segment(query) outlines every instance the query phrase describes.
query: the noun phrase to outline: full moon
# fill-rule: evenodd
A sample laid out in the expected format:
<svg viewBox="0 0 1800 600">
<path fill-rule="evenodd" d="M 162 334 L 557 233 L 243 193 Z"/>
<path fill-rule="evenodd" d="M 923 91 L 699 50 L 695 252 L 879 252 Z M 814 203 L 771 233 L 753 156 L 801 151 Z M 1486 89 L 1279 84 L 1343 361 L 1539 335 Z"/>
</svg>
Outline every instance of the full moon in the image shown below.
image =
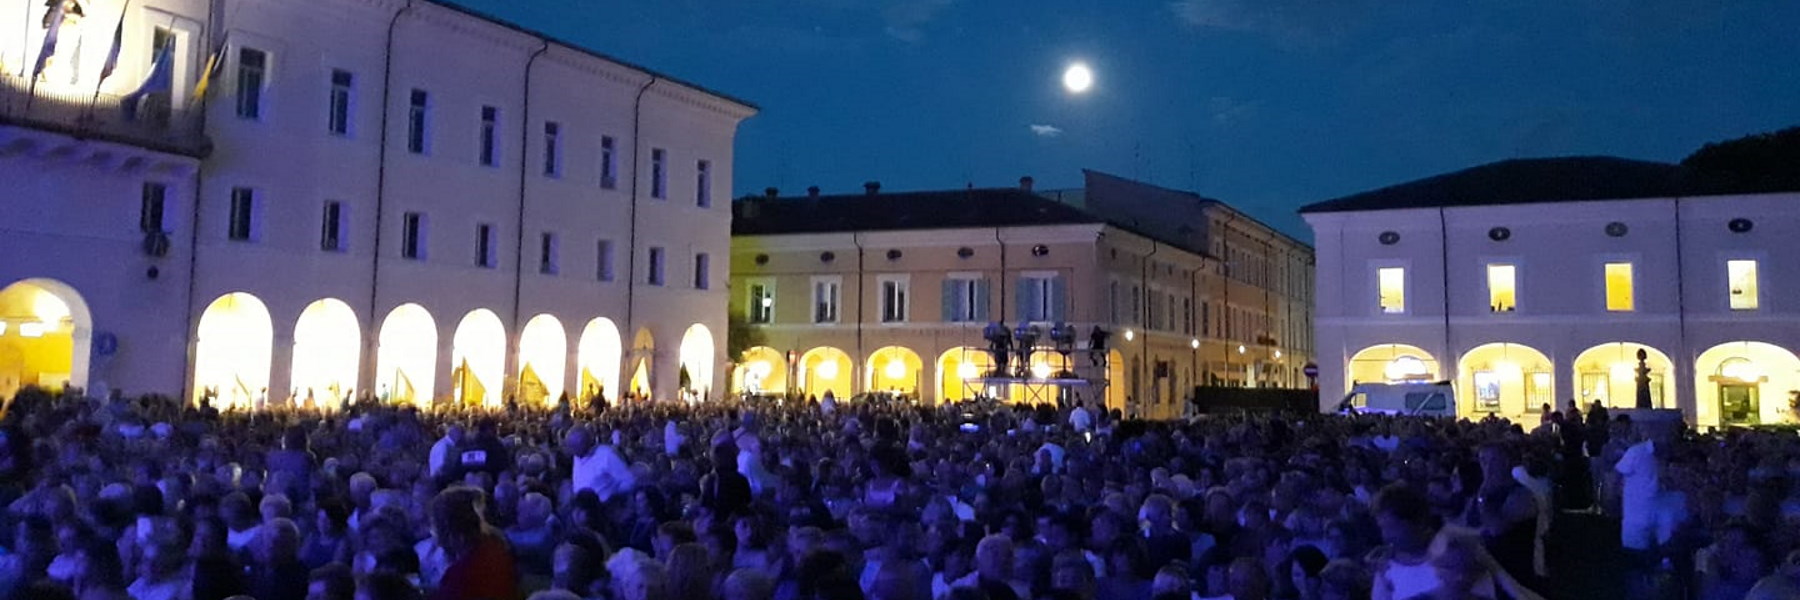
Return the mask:
<svg viewBox="0 0 1800 600">
<path fill-rule="evenodd" d="M 1065 88 L 1071 93 L 1084 93 L 1093 85 L 1093 74 L 1089 67 L 1081 63 L 1076 63 L 1069 66 L 1064 73 L 1062 79 Z"/>
</svg>

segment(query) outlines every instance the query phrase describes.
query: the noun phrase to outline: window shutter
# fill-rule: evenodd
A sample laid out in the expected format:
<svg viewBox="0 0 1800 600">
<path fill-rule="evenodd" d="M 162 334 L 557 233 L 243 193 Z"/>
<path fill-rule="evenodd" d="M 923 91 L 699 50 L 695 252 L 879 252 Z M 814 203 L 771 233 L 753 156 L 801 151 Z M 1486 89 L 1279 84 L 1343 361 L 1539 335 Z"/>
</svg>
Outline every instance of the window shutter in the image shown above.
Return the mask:
<svg viewBox="0 0 1800 600">
<path fill-rule="evenodd" d="M 984 323 L 989 321 L 990 308 L 991 302 L 991 282 L 985 278 L 976 281 L 976 304 L 972 312 L 975 321 Z"/>
<path fill-rule="evenodd" d="M 955 322 L 962 321 L 961 317 L 965 314 L 960 305 L 961 295 L 958 291 L 962 284 L 962 280 L 947 279 L 942 282 L 941 295 L 941 304 L 942 322 Z"/>
<path fill-rule="evenodd" d="M 1018 278 L 1017 283 L 1016 313 L 1018 320 L 1027 321 L 1037 320 L 1038 315 L 1036 309 L 1039 305 L 1038 290 L 1033 284 L 1034 280 L 1030 278 Z"/>
<path fill-rule="evenodd" d="M 1050 291 L 1049 314 L 1046 319 L 1053 322 L 1066 320 L 1067 302 L 1066 283 L 1061 277 L 1049 279 L 1050 285 Z"/>
</svg>

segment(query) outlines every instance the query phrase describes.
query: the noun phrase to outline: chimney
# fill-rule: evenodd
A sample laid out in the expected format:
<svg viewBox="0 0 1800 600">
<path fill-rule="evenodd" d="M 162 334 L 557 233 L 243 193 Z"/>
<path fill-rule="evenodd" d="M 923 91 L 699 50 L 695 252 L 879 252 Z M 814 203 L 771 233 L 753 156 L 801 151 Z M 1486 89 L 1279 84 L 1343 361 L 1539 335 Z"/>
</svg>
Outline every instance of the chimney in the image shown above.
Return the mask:
<svg viewBox="0 0 1800 600">
<path fill-rule="evenodd" d="M 778 188 L 774 187 L 767 187 L 764 191 L 765 197 L 771 200 L 779 198 L 779 192 Z"/>
<path fill-rule="evenodd" d="M 1024 176 L 1019 179 L 1019 187 L 1022 191 L 1029 192 L 1033 192 L 1034 182 L 1032 176 Z"/>
<path fill-rule="evenodd" d="M 819 186 L 815 185 L 807 187 L 807 193 L 809 198 L 815 199 L 819 197 L 821 191 Z"/>
<path fill-rule="evenodd" d="M 881 186 L 880 181 L 869 181 L 864 183 L 864 187 L 866 195 L 875 195 L 879 193 Z"/>
</svg>

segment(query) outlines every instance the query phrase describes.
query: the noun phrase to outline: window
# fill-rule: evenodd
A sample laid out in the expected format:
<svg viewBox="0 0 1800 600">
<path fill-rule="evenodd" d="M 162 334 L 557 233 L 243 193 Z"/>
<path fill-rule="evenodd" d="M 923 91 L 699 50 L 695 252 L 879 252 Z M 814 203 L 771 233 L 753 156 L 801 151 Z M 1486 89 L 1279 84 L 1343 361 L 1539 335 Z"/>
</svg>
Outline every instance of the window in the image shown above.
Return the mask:
<svg viewBox="0 0 1800 600">
<path fill-rule="evenodd" d="M 907 321 L 908 309 L 909 280 L 902 277 L 890 277 L 882 277 L 879 282 L 879 295 L 881 322 L 886 323 L 897 323 Z"/>
<path fill-rule="evenodd" d="M 1142 291 L 1139 286 L 1133 285 L 1131 289 L 1130 297 L 1131 303 L 1131 324 L 1141 325 L 1143 322 L 1143 312 Z"/>
<path fill-rule="evenodd" d="M 330 82 L 331 86 L 328 102 L 328 133 L 339 136 L 348 136 L 350 129 L 352 92 L 354 80 L 353 74 L 347 71 L 334 69 L 331 73 Z"/>
<path fill-rule="evenodd" d="M 1156 329 L 1160 328 L 1160 324 L 1159 320 L 1161 316 L 1159 308 L 1160 300 L 1160 294 L 1153 290 L 1148 290 L 1148 301 L 1145 306 L 1145 321 L 1141 324 L 1150 329 Z"/>
<path fill-rule="evenodd" d="M 1201 327 L 1201 336 L 1211 336 L 1212 332 L 1212 325 L 1211 321 L 1212 317 L 1210 307 L 1210 302 L 1202 301 L 1201 306 L 1201 317 L 1200 321 Z"/>
<path fill-rule="evenodd" d="M 839 322 L 839 304 L 841 288 L 841 279 L 814 279 L 813 284 L 813 322 L 819 324 Z"/>
<path fill-rule="evenodd" d="M 666 198 L 666 152 L 662 149 L 652 149 L 651 198 L 661 199 Z"/>
<path fill-rule="evenodd" d="M 555 275 L 558 271 L 557 251 L 558 243 L 556 234 L 549 232 L 543 232 L 540 237 L 540 250 L 539 273 Z"/>
<path fill-rule="evenodd" d="M 616 173 L 616 140 L 611 136 L 602 136 L 601 141 L 600 184 L 603 189 L 615 189 L 617 184 Z"/>
<path fill-rule="evenodd" d="M 429 96 L 426 91 L 419 89 L 411 89 L 408 118 L 408 134 L 407 143 L 408 151 L 414 154 L 426 154 L 428 144 Z"/>
<path fill-rule="evenodd" d="M 697 253 L 695 257 L 693 285 L 695 289 L 704 290 L 710 288 L 710 256 L 706 253 Z"/>
<path fill-rule="evenodd" d="M 325 251 L 332 252 L 340 252 L 344 250 L 344 211 L 342 202 L 336 201 L 326 201 L 324 204 L 321 225 L 320 249 Z"/>
<path fill-rule="evenodd" d="M 752 281 L 748 287 L 749 293 L 747 311 L 749 322 L 755 324 L 767 324 L 773 322 L 775 296 L 773 283 L 766 281 Z"/>
<path fill-rule="evenodd" d="M 494 268 L 497 264 L 497 246 L 494 239 L 494 227 L 489 224 L 477 224 L 477 255 L 475 261 L 476 266 L 484 268 Z"/>
<path fill-rule="evenodd" d="M 1731 310 L 1755 310 L 1759 307 L 1757 261 L 1748 259 L 1727 260 L 1727 272 L 1729 284 L 1729 304 Z"/>
<path fill-rule="evenodd" d="M 980 323 L 988 320 L 989 282 L 978 277 L 952 277 L 944 280 L 943 299 L 943 320 L 947 322 L 969 322 Z"/>
<path fill-rule="evenodd" d="M 703 208 L 711 207 L 710 161 L 701 160 L 696 163 L 697 172 L 696 187 L 696 206 Z"/>
<path fill-rule="evenodd" d="M 1120 283 L 1116 281 L 1112 281 L 1109 285 L 1109 290 L 1108 294 L 1109 300 L 1110 320 L 1114 323 L 1120 323 L 1122 313 L 1121 308 Z"/>
<path fill-rule="evenodd" d="M 544 175 L 551 177 L 560 177 L 560 123 L 548 121 L 544 125 L 544 136 L 545 140 L 544 155 Z"/>
<path fill-rule="evenodd" d="M 140 231 L 144 233 L 164 233 L 164 215 L 167 193 L 167 186 L 161 183 L 147 182 L 142 185 L 140 212 Z"/>
<path fill-rule="evenodd" d="M 1020 319 L 1036 322 L 1052 322 L 1062 320 L 1064 311 L 1065 295 L 1062 280 L 1054 274 L 1027 275 L 1020 278 L 1018 311 Z"/>
<path fill-rule="evenodd" d="M 260 120 L 262 112 L 262 94 L 265 83 L 267 64 L 267 54 L 262 51 L 242 46 L 238 53 L 236 113 L 238 117 L 250 120 Z"/>
<path fill-rule="evenodd" d="M 1182 329 L 1184 334 L 1191 335 L 1195 334 L 1193 306 L 1193 299 L 1190 297 L 1182 299 L 1182 306 L 1181 311 L 1183 324 Z"/>
<path fill-rule="evenodd" d="M 498 134 L 498 109 L 492 106 L 482 106 L 480 113 L 481 120 L 478 153 L 478 161 L 483 166 L 496 166 L 498 156 L 497 152 Z"/>
<path fill-rule="evenodd" d="M 1490 311 L 1496 313 L 1513 312 L 1516 308 L 1516 266 L 1508 264 L 1490 264 L 1486 266 L 1487 276 L 1487 282 Z"/>
<path fill-rule="evenodd" d="M 256 204 L 255 192 L 248 188 L 234 188 L 231 193 L 230 206 L 230 220 L 228 226 L 228 239 L 236 241 L 253 241 L 253 237 L 256 232 L 255 222 Z"/>
<path fill-rule="evenodd" d="M 1377 270 L 1378 295 L 1378 304 L 1382 314 L 1402 314 L 1406 312 L 1406 273 L 1403 267 L 1384 267 Z"/>
<path fill-rule="evenodd" d="M 660 247 L 650 247 L 648 250 L 648 264 L 647 282 L 651 285 L 659 286 L 664 285 L 665 250 Z"/>
<path fill-rule="evenodd" d="M 1633 264 L 1628 262 L 1613 262 L 1604 264 L 1605 303 L 1607 311 L 1622 312 L 1629 312 L 1635 309 Z"/>
<path fill-rule="evenodd" d="M 597 257 L 596 278 L 600 281 L 609 282 L 614 280 L 614 250 L 613 241 L 606 239 L 602 239 L 597 242 Z"/>
<path fill-rule="evenodd" d="M 425 257 L 425 248 L 426 244 L 425 235 L 425 218 L 423 214 L 415 212 L 406 212 L 403 216 L 403 226 L 401 254 L 403 258 L 422 261 Z"/>
</svg>

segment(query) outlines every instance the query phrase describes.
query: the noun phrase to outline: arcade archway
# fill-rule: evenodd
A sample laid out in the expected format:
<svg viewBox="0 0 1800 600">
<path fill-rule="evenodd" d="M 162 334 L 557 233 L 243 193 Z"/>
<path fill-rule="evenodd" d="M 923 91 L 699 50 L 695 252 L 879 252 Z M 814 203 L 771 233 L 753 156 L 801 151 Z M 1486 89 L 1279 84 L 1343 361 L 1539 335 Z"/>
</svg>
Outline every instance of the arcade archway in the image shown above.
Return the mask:
<svg viewBox="0 0 1800 600">
<path fill-rule="evenodd" d="M 528 321 L 521 333 L 519 351 L 519 370 L 518 399 L 523 405 L 540 406 L 557 401 L 564 391 L 567 354 L 567 337 L 560 320 L 549 314 L 540 314 Z"/>
<path fill-rule="evenodd" d="M 653 372 L 655 349 L 654 339 L 648 328 L 639 328 L 634 336 L 631 352 L 631 376 L 629 382 L 629 391 L 639 399 L 647 399 L 651 397 L 654 389 Z"/>
<path fill-rule="evenodd" d="M 1459 415 L 1478 414 L 1496 414 L 1509 418 L 1517 418 L 1528 412 L 1537 414 L 1544 404 L 1555 407 L 1553 366 L 1548 357 L 1532 347 L 1510 343 L 1491 343 L 1474 348 L 1464 354 L 1459 363 L 1459 378 L 1457 388 Z"/>
<path fill-rule="evenodd" d="M 957 402 L 971 399 L 983 393 L 983 384 L 978 380 L 986 376 L 995 369 L 995 363 L 987 350 L 974 347 L 959 347 L 948 350 L 939 357 L 937 363 L 938 389 L 938 402 Z"/>
<path fill-rule="evenodd" d="M 688 328 L 683 336 L 678 353 L 679 363 L 679 373 L 685 373 L 686 381 L 677 382 L 687 400 L 694 400 L 708 398 L 711 390 L 714 366 L 717 361 L 714 341 L 709 329 L 703 324 L 695 323 Z"/>
<path fill-rule="evenodd" d="M 477 309 L 465 315 L 459 324 L 453 337 L 452 360 L 452 397 L 458 404 L 497 407 L 504 405 L 501 398 L 506 347 L 506 336 L 503 324 L 496 314 L 486 309 Z"/>
<path fill-rule="evenodd" d="M 785 395 L 787 391 L 787 373 L 788 367 L 785 355 L 779 351 L 767 346 L 759 346 L 748 349 L 736 367 L 734 378 L 734 392 L 742 394 L 769 395 Z"/>
<path fill-rule="evenodd" d="M 377 369 L 374 381 L 377 398 L 385 402 L 416 405 L 422 403 L 428 404 L 434 399 L 435 371 L 437 365 L 438 333 L 435 321 L 428 311 L 420 305 L 409 303 L 400 305 L 388 313 L 378 334 Z"/>
<path fill-rule="evenodd" d="M 869 356 L 865 370 L 865 380 L 869 382 L 867 390 L 873 392 L 888 392 L 916 398 L 920 391 L 923 363 L 920 357 L 910 349 L 898 346 L 888 346 L 877 350 Z"/>
<path fill-rule="evenodd" d="M 59 281 L 44 279 L 25 279 L 0 289 L 0 399 L 10 398 L 23 386 L 36 386 L 58 391 L 66 386 L 86 387 L 91 349 L 92 319 L 85 301 L 73 288 Z"/>
<path fill-rule="evenodd" d="M 1723 426 L 1769 424 L 1789 421 L 1792 413 L 1790 401 L 1800 389 L 1800 360 L 1791 351 L 1768 343 L 1751 341 L 1734 341 L 1712 347 L 1701 354 L 1696 361 L 1696 387 L 1697 423 L 1703 426 Z"/>
<path fill-rule="evenodd" d="M 616 397 L 619 392 L 619 377 L 622 349 L 619 331 L 611 320 L 603 317 L 591 320 L 585 326 L 578 343 L 577 360 L 581 370 L 580 387 L 582 400 L 598 396 Z"/>
<path fill-rule="evenodd" d="M 797 373 L 797 384 L 803 395 L 822 399 L 828 391 L 838 400 L 848 400 L 853 389 L 854 363 L 848 354 L 842 350 L 832 347 L 819 347 L 808 351 L 800 358 Z"/>
<path fill-rule="evenodd" d="M 1673 408 L 1672 382 L 1673 364 L 1665 354 L 1652 347 L 1632 342 L 1614 342 L 1595 346 L 1582 352 L 1574 361 L 1575 389 L 1579 406 L 1584 410 L 1596 401 L 1609 408 L 1636 408 L 1637 351 L 1642 350 L 1646 352 L 1646 365 L 1649 369 L 1651 399 L 1655 408 Z"/>
<path fill-rule="evenodd" d="M 249 293 L 233 292 L 215 299 L 204 311 L 197 327 L 194 375 L 195 398 L 214 398 L 213 406 L 220 409 L 235 408 L 239 409 L 262 408 L 258 404 L 267 400 L 273 345 L 273 330 L 269 312 L 262 301 Z"/>
<path fill-rule="evenodd" d="M 291 381 L 295 402 L 303 406 L 338 407 L 356 385 L 362 342 L 360 325 L 353 309 L 343 301 L 333 298 L 325 298 L 312 303 L 303 310 L 295 325 Z"/>
<path fill-rule="evenodd" d="M 1418 347 L 1404 344 L 1383 344 L 1365 348 L 1353 355 L 1349 361 L 1345 383 L 1347 393 L 1356 383 L 1389 383 L 1438 381 L 1442 378 L 1439 362 L 1428 352 Z"/>
</svg>

